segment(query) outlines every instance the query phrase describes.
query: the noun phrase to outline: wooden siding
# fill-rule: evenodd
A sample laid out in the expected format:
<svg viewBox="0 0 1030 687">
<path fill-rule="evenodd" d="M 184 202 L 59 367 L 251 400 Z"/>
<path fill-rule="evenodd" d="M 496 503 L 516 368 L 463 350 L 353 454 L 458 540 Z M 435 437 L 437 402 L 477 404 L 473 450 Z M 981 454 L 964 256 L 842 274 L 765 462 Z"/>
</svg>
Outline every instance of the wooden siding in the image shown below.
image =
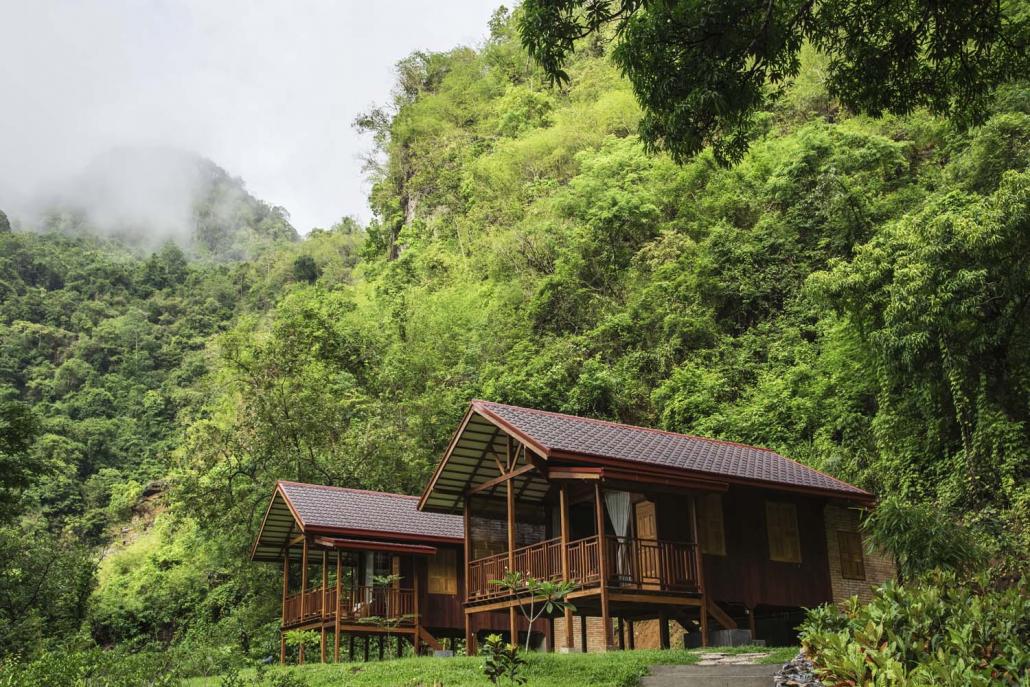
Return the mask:
<svg viewBox="0 0 1030 687">
<path fill-rule="evenodd" d="M 716 601 L 742 604 L 749 607 L 760 605 L 791 607 L 812 607 L 831 600 L 827 548 L 822 512 L 825 501 L 820 499 L 736 486 L 723 495 L 724 521 L 727 556 L 703 555 L 706 592 Z M 794 563 L 770 561 L 765 505 L 767 501 L 794 503 L 796 507 L 801 549 L 801 563 Z"/>
</svg>

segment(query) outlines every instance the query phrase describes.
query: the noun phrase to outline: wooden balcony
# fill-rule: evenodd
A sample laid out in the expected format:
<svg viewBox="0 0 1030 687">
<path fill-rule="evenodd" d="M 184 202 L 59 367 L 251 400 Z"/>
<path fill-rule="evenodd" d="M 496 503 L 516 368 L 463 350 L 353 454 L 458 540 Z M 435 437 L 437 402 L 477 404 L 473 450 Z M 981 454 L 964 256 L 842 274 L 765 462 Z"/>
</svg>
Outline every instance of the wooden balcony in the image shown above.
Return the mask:
<svg viewBox="0 0 1030 687">
<path fill-rule="evenodd" d="M 413 589 L 362 586 L 342 590 L 339 608 L 341 624 L 368 624 L 370 628 L 376 626 L 368 621 L 373 618 L 383 618 L 403 626 L 414 625 L 415 601 Z M 324 590 L 321 587 L 288 596 L 285 601 L 285 618 L 282 627 L 287 628 L 335 621 L 337 608 L 336 589 L 332 586 Z"/>
<path fill-rule="evenodd" d="M 697 546 L 690 543 L 605 536 L 606 586 L 610 588 L 666 592 L 694 593 L 699 592 Z M 562 540 L 558 537 L 514 550 L 514 570 L 541 580 L 563 580 Z M 490 582 L 504 576 L 509 568 L 509 557 L 507 551 L 470 562 L 468 572 L 468 602 L 475 602 L 500 599 L 508 595 L 507 591 Z M 600 587 L 601 574 L 598 536 L 592 536 L 567 543 L 569 579 L 576 581 L 581 588 Z"/>
</svg>

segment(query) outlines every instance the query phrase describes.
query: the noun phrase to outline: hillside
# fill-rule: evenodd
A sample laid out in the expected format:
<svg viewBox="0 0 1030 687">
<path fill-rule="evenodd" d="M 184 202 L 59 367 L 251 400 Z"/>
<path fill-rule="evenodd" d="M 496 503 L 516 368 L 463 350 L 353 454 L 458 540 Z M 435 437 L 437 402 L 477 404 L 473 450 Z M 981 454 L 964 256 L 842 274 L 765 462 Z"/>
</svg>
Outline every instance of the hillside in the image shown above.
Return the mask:
<svg viewBox="0 0 1030 687">
<path fill-rule="evenodd" d="M 220 261 L 237 260 L 253 257 L 263 248 L 281 241 L 297 241 L 298 236 L 283 208 L 272 206 L 250 195 L 241 179 L 233 177 L 211 161 L 198 155 L 176 149 L 152 147 L 124 147 L 111 150 L 95 158 L 78 174 L 55 184 L 16 213 L 8 212 L 13 217 L 21 217 L 21 228 L 42 233 L 54 232 L 74 236 L 95 236 L 113 239 L 138 253 L 151 252 L 167 242 L 174 242 L 191 257 Z"/>
<path fill-rule="evenodd" d="M 78 629 L 102 644 L 137 648 L 172 642 L 182 666 L 274 652 L 278 595 L 275 571 L 246 561 L 247 547 L 275 478 L 414 492 L 419 491 L 470 398 L 479 397 L 767 446 L 880 494 L 931 505 L 941 514 L 968 522 L 997 555 L 1027 550 L 1030 519 L 1028 412 L 1030 408 L 1030 90 L 1016 85 L 999 91 L 988 123 L 964 132 L 926 114 L 876 119 L 851 116 L 824 92 L 821 56 L 808 51 L 800 78 L 762 119 L 765 132 L 738 166 L 721 167 L 708 152 L 683 165 L 645 153 L 636 133 L 640 113 L 632 92 L 597 44 L 577 54 L 565 89 L 554 90 L 521 49 L 511 18 L 501 13 L 482 48 L 411 56 L 399 65 L 395 100 L 359 119 L 377 143 L 372 222 L 362 231 L 347 223 L 232 265 L 190 260 L 170 247 L 142 260 L 91 239 L 0 233 L 0 314 L 0 397 L 32 404 L 44 427 L 26 454 L 38 468 L 0 542 L 42 569 L 56 549 L 54 591 L 76 589 L 58 604 L 0 617 L 7 645 L 27 647 Z M 81 565 L 125 518 L 146 483 L 162 477 L 166 509 L 147 535 L 109 551 L 96 570 Z M 68 531 L 91 533 L 85 549 L 69 543 Z"/>
</svg>

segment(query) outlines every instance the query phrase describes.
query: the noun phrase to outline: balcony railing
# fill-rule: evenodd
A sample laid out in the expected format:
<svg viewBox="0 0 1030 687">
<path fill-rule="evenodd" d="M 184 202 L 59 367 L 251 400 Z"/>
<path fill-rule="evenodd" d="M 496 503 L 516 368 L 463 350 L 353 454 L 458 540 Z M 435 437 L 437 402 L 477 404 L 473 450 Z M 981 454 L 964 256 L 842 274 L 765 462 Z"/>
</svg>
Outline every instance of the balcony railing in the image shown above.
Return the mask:
<svg viewBox="0 0 1030 687">
<path fill-rule="evenodd" d="M 340 621 L 348 623 L 365 623 L 371 618 L 387 618 L 391 623 L 410 624 L 414 623 L 414 591 L 410 589 L 383 587 L 361 586 L 341 590 Z M 335 587 L 326 588 L 324 596 L 325 603 L 323 608 L 323 591 L 321 587 L 288 596 L 285 605 L 284 627 L 300 625 L 321 620 L 335 620 L 337 604 Z"/>
<path fill-rule="evenodd" d="M 607 578 L 607 587 L 645 590 L 697 592 L 697 549 L 695 544 L 689 543 L 607 536 L 604 540 Z M 514 550 L 514 569 L 537 579 L 562 580 L 562 554 L 560 537 Z M 508 552 L 503 552 L 469 562 L 468 597 L 471 602 L 506 596 L 509 592 L 490 582 L 503 577 L 509 567 Z M 594 536 L 568 542 L 569 579 L 574 580 L 582 587 L 599 586 L 601 576 L 598 537 Z"/>
</svg>

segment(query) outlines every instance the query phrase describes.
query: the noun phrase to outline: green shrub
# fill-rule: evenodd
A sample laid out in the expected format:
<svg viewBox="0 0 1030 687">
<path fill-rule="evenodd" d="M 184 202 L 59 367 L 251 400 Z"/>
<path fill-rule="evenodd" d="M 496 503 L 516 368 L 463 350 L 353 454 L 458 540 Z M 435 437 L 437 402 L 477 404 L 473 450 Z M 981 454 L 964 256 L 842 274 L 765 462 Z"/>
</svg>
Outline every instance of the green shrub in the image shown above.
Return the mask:
<svg viewBox="0 0 1030 687">
<path fill-rule="evenodd" d="M 871 603 L 863 605 L 854 597 L 840 609 L 828 606 L 813 610 L 801 627 L 801 639 L 825 684 L 867 685 L 871 687 L 939 685 L 961 687 L 977 687 L 991 685 L 1020 685 L 1030 683 L 1030 585 L 1023 579 L 1008 585 L 992 585 L 985 576 L 965 582 L 953 573 L 937 573 L 907 585 L 888 583 L 882 586 Z"/>
<path fill-rule="evenodd" d="M 93 649 L 84 651 L 61 651 L 43 652 L 30 662 L 21 662 L 15 657 L 10 657 L 0 664 L 0 687 L 130 687 L 179 687 L 184 682 L 167 655 L 159 653 L 131 653 Z"/>
</svg>

